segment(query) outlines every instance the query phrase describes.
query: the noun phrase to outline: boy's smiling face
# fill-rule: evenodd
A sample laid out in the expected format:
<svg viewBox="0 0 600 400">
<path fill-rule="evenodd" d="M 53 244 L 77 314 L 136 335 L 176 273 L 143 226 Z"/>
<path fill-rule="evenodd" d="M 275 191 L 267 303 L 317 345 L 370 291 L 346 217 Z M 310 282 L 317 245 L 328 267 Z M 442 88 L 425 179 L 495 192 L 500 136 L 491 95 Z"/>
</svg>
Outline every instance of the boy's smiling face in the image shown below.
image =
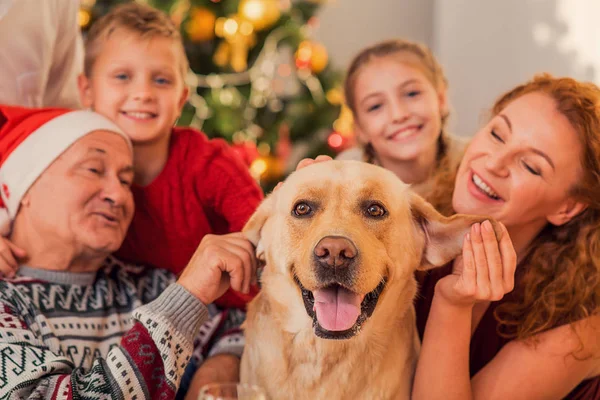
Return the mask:
<svg viewBox="0 0 600 400">
<path fill-rule="evenodd" d="M 182 52 L 180 46 L 174 39 L 157 36 L 146 38 L 125 29 L 117 29 L 109 35 L 101 46 L 89 77 L 81 76 L 79 80 L 79 87 L 83 105 L 96 111 L 111 119 L 128 134 L 134 145 L 148 145 L 168 140 L 172 128 L 180 114 L 189 92 L 182 75 Z"/>
</svg>

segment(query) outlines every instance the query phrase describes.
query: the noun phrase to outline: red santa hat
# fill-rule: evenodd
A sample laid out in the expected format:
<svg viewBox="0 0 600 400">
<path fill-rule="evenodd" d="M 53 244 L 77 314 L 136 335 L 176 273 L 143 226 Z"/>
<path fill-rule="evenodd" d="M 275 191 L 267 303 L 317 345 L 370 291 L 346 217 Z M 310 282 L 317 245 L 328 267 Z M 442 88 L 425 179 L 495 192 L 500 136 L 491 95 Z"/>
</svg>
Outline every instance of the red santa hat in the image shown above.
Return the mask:
<svg viewBox="0 0 600 400">
<path fill-rule="evenodd" d="M 22 198 L 31 186 L 52 162 L 80 138 L 94 131 L 103 130 L 114 132 L 123 136 L 131 148 L 131 143 L 128 137 L 112 122 L 106 118 L 92 111 L 82 110 L 75 111 L 71 110 L 54 108 L 36 109 L 0 105 L 0 235 L 5 236 L 11 232 L 11 225 L 17 213 Z"/>
</svg>

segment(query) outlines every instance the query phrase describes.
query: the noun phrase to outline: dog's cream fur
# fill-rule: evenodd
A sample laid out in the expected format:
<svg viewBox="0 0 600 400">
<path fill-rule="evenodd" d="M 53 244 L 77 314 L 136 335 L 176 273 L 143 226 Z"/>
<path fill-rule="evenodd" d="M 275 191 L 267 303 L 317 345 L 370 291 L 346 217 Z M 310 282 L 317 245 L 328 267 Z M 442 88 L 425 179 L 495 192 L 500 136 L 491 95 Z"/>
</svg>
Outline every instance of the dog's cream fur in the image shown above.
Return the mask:
<svg viewBox="0 0 600 400">
<path fill-rule="evenodd" d="M 249 306 L 245 327 L 246 345 L 242 360 L 241 381 L 259 385 L 265 388 L 270 399 L 409 399 L 413 375 L 420 344 L 416 331 L 413 303 L 417 288 L 414 271 L 443 265 L 461 253 L 463 237 L 473 223 L 483 221 L 481 217 L 459 216 L 444 218 L 389 171 L 373 165 L 351 161 L 329 161 L 311 165 L 292 174 L 279 189 L 267 197 L 245 227 L 244 232 L 257 247 L 257 254 L 266 264 L 261 278 L 263 290 Z M 346 238 L 354 243 L 359 253 L 356 277 L 350 290 L 362 294 L 370 293 L 386 278 L 386 283 L 373 313 L 354 337 L 342 340 L 323 339 L 315 335 L 312 319 L 305 308 L 300 289 L 293 276 L 308 290 L 312 291 L 321 287 L 313 258 L 313 250 L 321 238 L 332 235 Z M 314 212 L 306 218 L 298 218 L 293 212 L 295 205 L 303 201 L 312 206 Z M 386 215 L 377 219 L 369 215 L 368 206 L 377 204 L 386 208 Z"/>
</svg>

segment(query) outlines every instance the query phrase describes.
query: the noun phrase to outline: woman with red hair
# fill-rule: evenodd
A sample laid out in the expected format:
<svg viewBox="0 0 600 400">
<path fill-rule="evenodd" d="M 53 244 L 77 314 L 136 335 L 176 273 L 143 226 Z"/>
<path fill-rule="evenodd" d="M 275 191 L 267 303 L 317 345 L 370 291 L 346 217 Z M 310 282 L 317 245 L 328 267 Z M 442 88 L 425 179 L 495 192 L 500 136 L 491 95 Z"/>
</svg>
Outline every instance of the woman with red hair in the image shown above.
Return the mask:
<svg viewBox="0 0 600 400">
<path fill-rule="evenodd" d="M 463 255 L 447 267 L 432 271 L 421 279 L 421 294 L 416 305 L 419 332 L 423 340 L 413 388 L 413 399 L 555 399 L 599 399 L 600 393 L 600 89 L 593 84 L 541 75 L 501 96 L 492 109 L 492 118 L 473 138 L 453 179 L 436 188 L 437 203 L 446 198 L 446 211 L 469 214 L 489 215 L 504 224 L 512 242 L 502 239 L 498 242 L 488 223 L 474 225 L 464 241 Z"/>
</svg>

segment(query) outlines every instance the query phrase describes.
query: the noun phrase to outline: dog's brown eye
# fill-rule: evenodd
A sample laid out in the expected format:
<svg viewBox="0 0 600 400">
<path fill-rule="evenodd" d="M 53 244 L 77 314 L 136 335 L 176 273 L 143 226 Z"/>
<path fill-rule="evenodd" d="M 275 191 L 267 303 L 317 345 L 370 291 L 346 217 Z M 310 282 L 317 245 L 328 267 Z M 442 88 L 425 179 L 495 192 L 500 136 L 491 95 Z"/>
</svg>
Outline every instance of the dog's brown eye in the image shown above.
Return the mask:
<svg viewBox="0 0 600 400">
<path fill-rule="evenodd" d="M 368 215 L 372 217 L 382 217 L 384 216 L 386 212 L 385 210 L 381 205 L 377 204 L 372 204 L 368 206 L 367 211 Z"/>
<path fill-rule="evenodd" d="M 311 208 L 308 204 L 304 203 L 299 203 L 295 206 L 294 210 L 294 214 L 297 216 L 305 216 L 311 213 L 312 209 Z"/>
</svg>

